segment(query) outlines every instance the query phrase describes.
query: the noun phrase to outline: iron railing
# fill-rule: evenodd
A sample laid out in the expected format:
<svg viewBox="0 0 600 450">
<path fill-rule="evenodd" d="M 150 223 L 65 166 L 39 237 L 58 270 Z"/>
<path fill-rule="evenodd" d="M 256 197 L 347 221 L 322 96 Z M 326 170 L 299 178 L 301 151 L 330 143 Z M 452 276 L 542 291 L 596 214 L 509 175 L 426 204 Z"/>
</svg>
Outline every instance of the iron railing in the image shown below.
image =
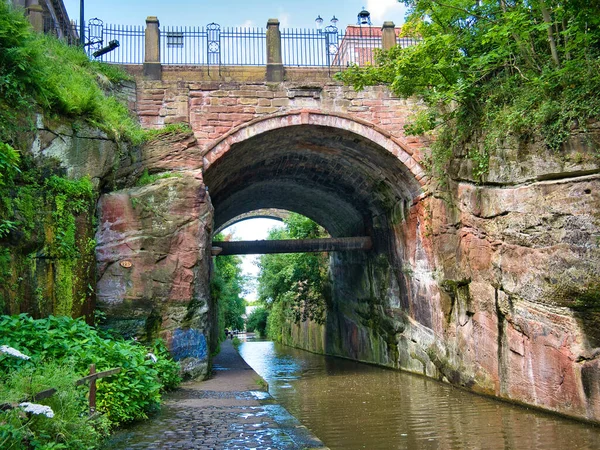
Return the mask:
<svg viewBox="0 0 600 450">
<path fill-rule="evenodd" d="M 115 40 L 119 42 L 119 46 L 113 50 L 100 56 L 96 59 L 104 62 L 120 64 L 143 64 L 145 52 L 145 34 L 143 26 L 106 25 L 100 24 L 88 26 L 86 32 L 89 44 L 86 48 L 89 55 L 93 57 L 93 53 L 107 46 L 110 42 Z"/>
<path fill-rule="evenodd" d="M 244 65 L 257 66 L 266 64 L 266 30 L 259 28 L 221 28 L 219 24 L 212 23 L 204 27 L 165 27 L 161 29 L 161 63 L 169 65 Z"/>
<path fill-rule="evenodd" d="M 404 48 L 416 45 L 422 41 L 421 39 L 405 37 L 397 37 L 396 42 L 396 44 Z"/>
<path fill-rule="evenodd" d="M 202 27 L 161 27 L 160 45 L 161 63 L 167 65 L 212 65 L 235 66 L 262 66 L 267 64 L 266 47 L 266 30 L 262 28 L 221 28 L 219 24 L 212 23 Z M 350 26 L 343 30 L 330 26 L 323 29 L 281 29 L 282 62 L 285 67 L 330 67 L 340 70 L 351 65 L 365 66 L 375 64 L 376 49 L 382 48 L 382 33 L 379 27 Z M 143 26 L 106 25 L 97 19 L 93 19 L 85 26 L 86 38 L 86 51 L 93 59 L 93 54 L 113 41 L 119 41 L 119 47 L 98 57 L 101 61 L 118 64 L 144 64 L 145 36 Z M 420 40 L 398 36 L 397 44 L 405 47 L 416 44 Z M 77 31 L 77 24 L 72 25 Z"/>
<path fill-rule="evenodd" d="M 329 40 L 333 41 L 337 33 L 332 33 L 324 31 L 312 29 L 281 29 L 282 62 L 284 66 L 324 67 L 330 65 L 333 59 L 334 52 L 329 51 Z"/>
</svg>

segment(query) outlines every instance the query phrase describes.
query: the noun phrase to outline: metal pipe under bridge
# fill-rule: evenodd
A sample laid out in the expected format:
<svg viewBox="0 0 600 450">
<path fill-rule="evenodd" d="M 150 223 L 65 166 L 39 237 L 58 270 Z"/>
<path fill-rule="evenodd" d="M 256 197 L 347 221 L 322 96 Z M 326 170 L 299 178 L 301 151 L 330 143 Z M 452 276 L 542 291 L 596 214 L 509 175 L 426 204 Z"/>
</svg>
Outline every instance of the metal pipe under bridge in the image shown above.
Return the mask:
<svg viewBox="0 0 600 450">
<path fill-rule="evenodd" d="M 330 252 L 349 251 L 369 251 L 372 247 L 372 239 L 368 237 L 353 237 L 309 239 L 270 240 L 248 241 L 228 241 L 212 242 L 212 255 L 227 255 L 261 254 L 282 253 Z"/>
</svg>

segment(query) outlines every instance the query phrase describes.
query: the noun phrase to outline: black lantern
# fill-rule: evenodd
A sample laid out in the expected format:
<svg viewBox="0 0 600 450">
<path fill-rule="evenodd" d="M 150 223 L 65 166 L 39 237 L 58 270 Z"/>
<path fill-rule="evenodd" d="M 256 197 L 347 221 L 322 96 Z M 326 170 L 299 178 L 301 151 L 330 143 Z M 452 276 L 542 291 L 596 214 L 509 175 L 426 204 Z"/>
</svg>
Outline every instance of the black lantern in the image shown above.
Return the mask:
<svg viewBox="0 0 600 450">
<path fill-rule="evenodd" d="M 330 21 L 331 25 L 325 27 L 325 31 L 329 31 L 333 28 L 337 30 L 337 23 L 340 21 L 336 18 L 335 14 Z M 318 16 L 315 20 L 316 25 L 319 30 L 321 30 L 324 22 L 324 20 L 319 14 Z"/>
<path fill-rule="evenodd" d="M 363 10 L 358 13 L 357 20 L 358 18 L 357 24 L 360 25 L 372 25 L 370 18 L 370 14 L 363 6 Z"/>
<path fill-rule="evenodd" d="M 323 24 L 323 20 L 319 14 L 318 16 L 315 20 L 316 25 L 318 29 L 321 29 Z"/>
</svg>

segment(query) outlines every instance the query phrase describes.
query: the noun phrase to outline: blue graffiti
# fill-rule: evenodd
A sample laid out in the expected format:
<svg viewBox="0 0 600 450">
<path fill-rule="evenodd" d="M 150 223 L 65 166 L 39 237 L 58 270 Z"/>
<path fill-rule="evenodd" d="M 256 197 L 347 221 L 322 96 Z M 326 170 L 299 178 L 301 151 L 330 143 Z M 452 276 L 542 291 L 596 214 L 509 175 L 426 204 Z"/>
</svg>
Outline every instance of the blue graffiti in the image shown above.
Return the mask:
<svg viewBox="0 0 600 450">
<path fill-rule="evenodd" d="M 171 346 L 171 353 L 176 361 L 191 357 L 203 360 L 207 359 L 208 354 L 206 338 L 199 330 L 191 328 L 189 329 L 183 329 L 179 328 L 174 330 Z"/>
</svg>

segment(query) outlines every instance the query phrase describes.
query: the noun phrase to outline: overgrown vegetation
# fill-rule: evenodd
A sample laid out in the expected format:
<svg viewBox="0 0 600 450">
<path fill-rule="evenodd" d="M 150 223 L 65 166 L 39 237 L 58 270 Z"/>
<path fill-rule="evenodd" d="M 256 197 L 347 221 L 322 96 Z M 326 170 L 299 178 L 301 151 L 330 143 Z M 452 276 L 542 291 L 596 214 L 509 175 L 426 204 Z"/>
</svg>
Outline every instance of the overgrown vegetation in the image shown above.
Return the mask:
<svg viewBox="0 0 600 450">
<path fill-rule="evenodd" d="M 428 107 L 417 114 L 406 130 L 409 134 L 421 134 L 437 130 L 438 139 L 434 145 L 432 165 L 437 174 L 441 174 L 450 158 L 460 153 L 467 144 L 470 149 L 467 156 L 473 160 L 473 175 L 481 178 L 488 172 L 489 153 L 502 146 L 506 137 L 512 135 L 524 141 L 541 135 L 549 149 L 559 149 L 574 128 L 585 128 L 590 120 L 597 120 L 600 116 L 600 20 L 598 1 L 576 0 L 565 2 L 553 0 L 526 2 L 506 0 L 484 0 L 476 2 L 468 0 L 404 0 L 410 11 L 402 33 L 423 38 L 419 45 L 403 48 L 398 46 L 386 52 L 379 53 L 376 66 L 363 68 L 353 67 L 337 76 L 357 89 L 380 83 L 388 84 L 395 93 L 401 97 L 420 96 Z"/>
<path fill-rule="evenodd" d="M 0 229 L 5 231 L 0 237 L 0 310 L 18 312 L 17 306 L 36 289 L 46 290 L 44 285 L 32 286 L 38 260 L 53 267 L 54 276 L 49 281 L 55 292 L 48 300 L 54 309 L 48 312 L 42 303 L 28 306 L 39 315 L 50 312 L 67 315 L 80 311 L 89 295 L 87 275 L 84 267 L 93 264 L 95 246 L 91 226 L 95 203 L 95 196 L 90 179 L 70 180 L 54 174 L 46 167 L 38 167 L 27 157 L 21 161 L 21 169 L 0 188 L 2 203 L 0 207 Z"/>
<path fill-rule="evenodd" d="M 287 324 L 310 320 L 320 323 L 324 320 L 327 306 L 328 290 L 328 256 L 324 253 L 298 253 L 296 254 L 270 254 L 261 256 L 259 262 L 260 272 L 258 282 L 258 289 L 259 301 L 265 305 L 269 312 L 268 316 L 266 333 L 272 339 L 281 341 L 282 330 Z M 289 218 L 284 220 L 285 228 L 271 230 L 267 239 L 306 239 L 327 237 L 326 231 L 313 221 L 301 215 L 292 213 Z"/>
<path fill-rule="evenodd" d="M 0 345 L 13 347 L 32 358 L 24 361 L 0 351 L 0 403 L 18 403 L 47 388 L 57 388 L 57 394 L 38 402 L 53 408 L 54 418 L 26 412 L 21 408 L 0 412 L 0 448 L 95 448 L 111 427 L 145 417 L 159 407 L 160 391 L 175 387 L 179 382 L 179 365 L 171 360 L 164 343 L 157 341 L 148 348 L 134 342 L 112 337 L 68 316 L 91 315 L 95 275 L 94 211 L 97 192 L 89 178 L 70 179 L 57 160 L 29 153 L 33 133 L 37 127 L 37 114 L 41 112 L 46 122 L 60 119 L 72 122 L 75 133 L 84 122 L 105 132 L 110 138 L 136 145 L 151 137 L 144 132 L 124 104 L 109 93 L 127 76 L 115 67 L 90 61 L 80 48 L 68 46 L 54 38 L 34 33 L 20 11 L 15 11 L 5 2 L 0 2 L 0 313 L 27 311 L 37 317 L 60 315 L 37 320 L 29 316 L 0 316 Z M 86 375 L 91 362 L 99 371 L 119 366 L 123 368 L 120 374 L 98 381 L 97 408 L 101 414 L 88 419 L 84 387 L 75 387 L 73 381 Z"/>
<path fill-rule="evenodd" d="M 79 47 L 69 46 L 55 38 L 35 33 L 22 13 L 14 10 L 4 1 L 0 5 L 0 141 L 18 148 L 18 133 L 31 130 L 34 124 L 33 113 L 40 110 L 46 114 L 83 119 L 103 130 L 116 139 L 124 139 L 134 143 L 142 142 L 144 134 L 127 108 L 115 98 L 105 94 L 101 85 L 122 80 L 127 76 L 115 68 L 102 63 L 90 61 L 86 55 Z"/>
<path fill-rule="evenodd" d="M 267 322 L 269 313 L 267 309 L 263 307 L 256 307 L 250 314 L 247 319 L 246 328 L 247 332 L 253 332 L 257 333 L 261 337 L 266 337 Z"/>
<path fill-rule="evenodd" d="M 96 447 L 111 427 L 127 422 L 144 418 L 159 407 L 160 391 L 175 388 L 180 381 L 178 364 L 171 360 L 163 342 L 157 340 L 150 349 L 136 342 L 111 338 L 100 333 L 80 320 L 53 316 L 37 320 L 23 314 L 18 316 L 0 316 L 0 339 L 3 345 L 7 345 L 29 356 L 31 360 L 24 360 L 0 353 L 0 376 L 4 382 L 0 386 L 0 403 L 18 403 L 45 389 L 56 388 L 57 392 L 54 396 L 37 402 L 51 407 L 55 414 L 54 418 L 26 415 L 20 409 L 0 413 L 0 448 L 61 448 L 86 449 Z M 100 371 L 122 366 L 122 371 L 118 374 L 98 381 L 97 410 L 101 415 L 91 419 L 87 417 L 86 387 L 75 387 L 74 380 L 88 374 L 88 368 L 93 362 Z"/>
<path fill-rule="evenodd" d="M 245 312 L 245 301 L 242 296 L 246 279 L 242 274 L 241 259 L 239 256 L 231 255 L 229 256 L 220 256 L 215 259 L 215 269 L 214 274 L 211 280 L 211 295 L 217 301 L 218 330 L 220 341 L 224 340 L 225 336 L 224 332 L 225 328 L 232 330 L 244 330 L 244 322 L 242 316 Z M 216 241 L 229 240 L 233 236 L 229 235 L 218 234 L 214 239 Z"/>
<path fill-rule="evenodd" d="M 75 125 L 82 120 L 103 130 L 114 139 L 140 143 L 145 135 L 125 105 L 104 92 L 127 76 L 116 68 L 90 60 L 80 48 L 68 46 L 55 38 L 34 33 L 21 11 L 15 11 L 4 1 L 0 5 L 0 311 L 13 312 L 28 310 L 39 316 L 52 312 L 60 314 L 81 314 L 93 288 L 88 281 L 87 267 L 93 268 L 94 250 L 92 223 L 95 199 L 90 179 L 69 180 L 55 160 L 34 157 L 27 152 L 31 142 L 31 133 L 36 127 L 36 112 L 50 119 L 61 117 L 72 120 Z M 33 286 L 38 265 L 49 267 L 45 285 Z"/>
<path fill-rule="evenodd" d="M 136 183 L 137 186 L 143 186 L 151 184 L 160 179 L 173 178 L 181 177 L 180 175 L 175 173 L 167 172 L 168 173 L 154 174 L 150 175 L 146 168 Z"/>
<path fill-rule="evenodd" d="M 144 130 L 145 136 L 145 140 L 149 141 L 157 139 L 168 136 L 180 135 L 185 134 L 191 134 L 192 130 L 188 124 L 184 123 L 174 123 L 172 124 L 166 124 L 163 128 L 157 129 L 152 129 Z"/>
<path fill-rule="evenodd" d="M 53 388 L 57 390 L 56 394 L 45 400 L 36 402 L 50 407 L 55 415 L 51 418 L 41 415 L 26 415 L 20 407 L 0 413 L 0 447 L 4 449 L 45 448 L 54 448 L 85 449 L 97 447 L 109 431 L 109 421 L 103 414 L 91 420 L 85 412 L 87 407 L 85 395 L 86 391 L 84 386 L 76 387 L 75 382 L 80 377 L 72 366 L 53 362 L 35 363 L 24 364 L 22 368 L 3 374 L 5 380 L 0 386 L 0 404 L 20 402 L 32 395 Z"/>
</svg>

